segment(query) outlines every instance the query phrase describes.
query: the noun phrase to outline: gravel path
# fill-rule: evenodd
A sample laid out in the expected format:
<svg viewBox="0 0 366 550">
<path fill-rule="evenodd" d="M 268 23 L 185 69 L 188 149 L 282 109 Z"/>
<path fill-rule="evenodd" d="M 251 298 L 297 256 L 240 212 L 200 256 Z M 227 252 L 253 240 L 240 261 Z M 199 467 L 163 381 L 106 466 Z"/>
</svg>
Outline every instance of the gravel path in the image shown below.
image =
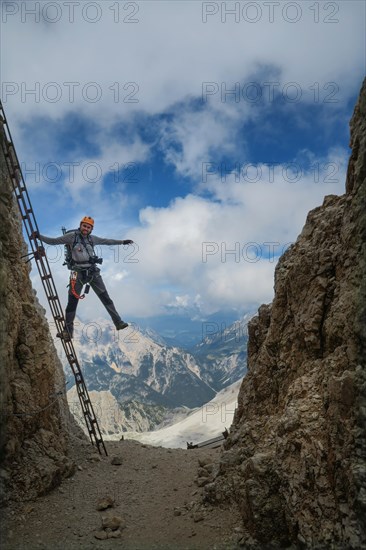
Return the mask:
<svg viewBox="0 0 366 550">
<path fill-rule="evenodd" d="M 73 449 L 73 458 L 77 466 L 75 474 L 52 492 L 32 502 L 10 503 L 2 513 L 1 548 L 5 550 L 18 549 L 99 549 L 104 550 L 118 548 L 139 550 L 228 549 L 237 548 L 238 533 L 240 529 L 239 515 L 235 509 L 204 506 L 201 501 L 202 488 L 196 482 L 199 463 L 212 463 L 219 454 L 220 449 L 199 449 L 189 450 L 154 447 L 132 441 L 106 442 L 109 457 L 102 457 L 95 453 L 89 443 L 84 442 Z"/>
</svg>

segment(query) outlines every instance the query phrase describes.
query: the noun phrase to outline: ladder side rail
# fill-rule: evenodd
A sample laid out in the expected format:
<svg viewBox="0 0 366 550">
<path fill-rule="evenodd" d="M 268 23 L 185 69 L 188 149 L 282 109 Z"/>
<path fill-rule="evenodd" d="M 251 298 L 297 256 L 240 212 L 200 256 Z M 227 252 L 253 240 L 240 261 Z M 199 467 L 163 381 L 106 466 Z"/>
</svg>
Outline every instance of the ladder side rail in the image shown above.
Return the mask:
<svg viewBox="0 0 366 550">
<path fill-rule="evenodd" d="M 19 191 L 19 187 L 14 180 L 14 176 L 11 176 L 10 180 L 11 179 L 14 192 L 16 198 L 23 222 L 26 228 L 27 234 L 29 238 L 30 232 L 25 222 L 28 216 L 27 211 L 27 206 L 24 199 L 23 192 Z M 5 150 L 3 146 L 2 148 L 7 161 L 8 169 L 11 173 L 12 165 L 10 160 L 7 156 L 7 150 L 5 144 Z M 35 251 L 35 249 L 32 242 L 30 242 L 33 254 Z M 10 164 L 10 169 L 8 168 Z"/>
<path fill-rule="evenodd" d="M 89 395 L 81 369 L 71 340 L 68 342 L 62 341 L 63 347 L 68 361 L 75 378 L 78 396 L 91 442 L 93 443 L 93 437 L 98 450 L 98 452 L 101 453 L 100 447 L 101 445 L 106 456 L 108 455 L 102 436 L 94 409 Z"/>
<path fill-rule="evenodd" d="M 37 253 L 38 247 L 33 246 L 35 240 L 31 237 L 34 227 L 36 226 L 36 222 L 32 222 L 30 215 L 32 212 L 31 205 L 27 206 L 24 199 L 24 192 L 17 193 L 18 188 L 14 183 L 14 177 L 11 178 L 17 200 L 19 209 L 21 213 L 24 226 L 25 226 L 31 248 L 33 255 Z M 40 259 L 35 258 L 36 260 L 37 266 L 45 292 L 47 297 L 57 295 L 57 291 L 54 285 L 53 279 L 47 265 Z M 60 308 L 54 307 L 55 300 L 51 300 L 50 305 L 53 315 L 61 316 Z M 21 175 L 21 171 L 18 168 L 18 170 Z M 26 223 L 28 220 L 28 227 Z M 50 277 L 47 279 L 44 277 Z M 52 288 L 51 280 L 53 284 Z M 9 165 L 9 158 L 8 163 Z"/>
<path fill-rule="evenodd" d="M 14 191 L 16 196 L 23 221 L 29 238 L 36 229 L 38 230 L 37 222 L 33 214 L 33 211 L 23 175 L 15 152 L 14 157 L 12 160 L 9 144 L 9 142 L 5 144 L 6 150 L 5 154 L 7 157 L 8 165 L 10 164 L 12 171 L 11 178 Z M 19 176 L 14 175 L 17 170 Z M 28 227 L 26 222 L 28 222 L 29 227 Z"/>
<path fill-rule="evenodd" d="M 103 439 L 100 431 L 97 419 L 94 413 L 92 405 L 90 400 L 86 401 L 85 402 L 84 395 L 80 395 L 80 387 L 77 386 L 77 390 L 79 394 L 79 399 L 82 404 L 82 407 L 89 435 L 91 441 L 95 443 L 100 453 L 100 445 L 102 445 L 106 454 L 107 454 Z"/>
<path fill-rule="evenodd" d="M 82 411 L 91 442 L 93 443 L 93 435 L 95 440 L 96 440 L 96 435 L 94 432 L 94 427 L 90 416 L 91 416 L 81 395 L 80 396 L 78 385 L 77 387 L 77 391 Z"/>
<path fill-rule="evenodd" d="M 56 287 L 52 284 L 51 279 L 47 278 L 43 278 L 47 276 L 47 274 L 45 275 L 41 275 L 43 285 L 49 297 L 53 297 L 57 295 Z M 42 271 L 42 273 L 45 273 L 45 268 L 44 264 L 40 258 L 39 263 L 40 271 Z M 56 300 L 52 300 L 55 301 L 56 303 Z"/>
<path fill-rule="evenodd" d="M 90 419 L 92 416 L 91 424 L 93 433 L 99 451 L 100 453 L 99 444 L 102 444 L 105 453 L 107 456 L 107 453 L 97 419 L 94 409 L 80 366 L 73 347 L 72 341 L 66 342 L 62 341 L 65 353 L 75 377 L 78 394 L 82 409 L 84 413 L 84 417 Z M 71 348 L 72 352 L 68 352 L 67 345 Z"/>
<path fill-rule="evenodd" d="M 26 228 L 29 241 L 34 253 L 33 240 L 35 245 L 37 245 L 36 239 L 32 238 L 33 231 L 37 231 L 39 233 L 38 225 L 35 217 L 21 167 L 13 142 L 12 136 L 10 130 L 1 100 L 0 101 L 0 113 L 3 118 L 3 126 L 7 140 L 6 144 L 8 151 L 11 149 L 9 153 L 9 160 L 17 171 L 19 172 L 19 181 L 17 177 L 16 180 L 17 186 L 14 185 L 14 175 L 11 179 L 13 184 L 14 190 L 19 189 L 20 193 L 16 195 L 19 206 L 21 200 L 23 205 L 25 219 L 23 218 L 24 223 L 26 219 L 29 223 L 29 229 L 26 223 L 24 224 Z M 50 272 L 47 258 L 46 259 L 47 266 L 49 274 Z M 20 206 L 21 214 L 23 212 L 21 207 Z M 20 181 L 24 185 L 20 186 Z M 39 239 L 42 244 L 41 238 Z"/>
<path fill-rule="evenodd" d="M 47 296 L 50 298 L 50 306 L 53 312 L 55 323 L 59 319 L 63 319 L 64 317 L 62 307 L 59 298 L 57 290 L 52 276 L 48 276 L 51 274 L 47 272 L 47 267 L 44 262 L 43 257 L 39 257 L 41 258 L 36 259 L 40 273 L 44 273 L 44 275 L 41 274 L 41 280 Z"/>
<path fill-rule="evenodd" d="M 85 416 L 87 416 L 91 424 L 93 435 L 99 451 L 100 452 L 99 448 L 99 444 L 101 443 L 106 454 L 106 451 L 104 443 L 95 412 L 91 401 L 89 395 L 88 390 L 83 382 L 83 392 L 85 396 L 83 399 L 84 405 L 86 409 L 86 413 Z"/>
<path fill-rule="evenodd" d="M 38 232 L 38 225 L 35 218 L 23 176 L 16 153 L 14 152 L 15 161 L 18 164 L 16 168 L 20 175 L 20 179 L 24 186 L 20 187 L 20 183 L 14 182 L 14 176 L 11 177 L 13 187 L 21 215 L 26 231 L 33 255 L 36 254 L 38 249 L 37 240 L 33 235 L 34 231 Z M 45 262 L 38 260 L 37 265 L 39 273 L 42 279 L 42 283 L 44 283 L 43 277 L 51 274 L 47 257 L 45 256 Z M 13 162 L 8 156 L 8 164 Z M 57 294 L 55 287 L 53 294 Z M 41 239 L 39 239 L 42 246 L 43 246 Z M 41 266 L 42 270 L 38 268 Z M 14 147 L 12 147 L 13 151 Z"/>
<path fill-rule="evenodd" d="M 49 266 L 48 260 L 46 256 L 35 257 L 38 249 L 37 242 L 37 237 L 33 237 L 36 230 L 39 235 L 38 225 L 33 211 L 23 175 L 15 149 L 1 100 L 0 101 L 0 115 L 3 117 L 2 124 L 5 135 L 5 139 L 4 143 L 6 151 L 3 149 L 18 205 L 36 263 L 55 323 L 60 326 L 64 316 L 62 310 Z M 62 341 L 70 365 L 74 374 L 76 370 L 80 376 L 83 389 L 88 401 L 86 404 L 84 399 L 78 391 L 79 398 L 89 434 L 92 442 L 94 437 L 99 453 L 101 443 L 107 456 L 107 452 L 100 431 L 99 427 L 84 380 L 75 352 L 72 342 L 68 342 L 72 351 L 75 361 L 71 362 L 65 341 Z M 100 438 L 97 438 L 96 427 Z M 73 367 L 76 363 L 76 369 Z M 41 239 L 38 240 L 43 244 Z"/>
<path fill-rule="evenodd" d="M 85 381 L 82 373 L 80 369 L 79 368 L 80 378 L 80 382 L 76 385 L 82 390 L 83 394 L 84 403 L 91 414 L 95 419 L 97 418 L 94 409 Z M 96 425 L 99 433 L 100 435 L 100 431 L 98 423 Z"/>
<path fill-rule="evenodd" d="M 50 304 L 53 316 L 62 316 L 62 308 L 58 307 L 58 301 L 54 297 L 58 297 L 58 295 L 50 269 L 47 256 L 40 256 L 39 258 L 35 257 L 36 263 L 47 298 L 52 297 Z M 32 238 L 34 229 L 37 225 L 28 196 L 29 208 L 24 199 L 24 192 L 20 192 L 19 196 L 16 192 L 18 203 L 21 213 L 24 211 L 25 213 L 22 217 L 26 230 L 33 254 L 36 255 L 39 246 L 35 246 L 37 242 L 36 238 Z M 13 182 L 14 191 L 17 189 Z"/>
<path fill-rule="evenodd" d="M 7 142 L 11 144 L 11 150 L 15 159 L 11 159 L 11 152 L 9 155 L 9 160 L 15 162 L 15 167 L 19 174 L 19 178 L 23 184 L 22 188 L 20 188 L 20 181 L 16 187 L 14 184 L 14 178 L 11 178 L 12 180 L 14 190 L 21 189 L 20 193 L 16 195 L 21 213 L 23 213 L 23 220 L 31 247 L 33 253 L 37 251 L 37 238 L 32 237 L 35 230 L 39 235 L 39 229 L 33 210 L 17 154 L 13 142 L 11 134 L 1 100 L 0 101 L 0 111 L 3 117 L 5 124 L 3 124 L 7 132 L 9 138 Z M 51 292 L 57 297 L 57 292 L 51 273 L 47 256 L 44 256 L 45 261 L 43 261 L 43 257 L 36 261 L 37 267 L 42 266 L 42 271 L 38 269 L 41 277 L 43 276 L 50 275 L 50 280 L 53 284 L 53 289 L 49 291 Z M 26 221 L 28 221 L 29 227 L 27 226 Z M 42 278 L 42 283 L 46 282 Z M 7 149 L 10 149 L 9 144 Z M 39 241 L 43 244 L 40 238 Z M 23 204 L 23 210 L 21 207 Z"/>
</svg>

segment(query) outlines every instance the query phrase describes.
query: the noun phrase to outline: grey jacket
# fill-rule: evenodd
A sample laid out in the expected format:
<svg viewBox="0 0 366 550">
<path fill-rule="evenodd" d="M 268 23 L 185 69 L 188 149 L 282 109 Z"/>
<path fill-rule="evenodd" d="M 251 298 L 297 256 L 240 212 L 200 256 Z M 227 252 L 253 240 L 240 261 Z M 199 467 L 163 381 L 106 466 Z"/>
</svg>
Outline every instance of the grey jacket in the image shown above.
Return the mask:
<svg viewBox="0 0 366 550">
<path fill-rule="evenodd" d="M 71 231 L 59 237 L 53 238 L 39 234 L 40 239 L 45 243 L 51 245 L 64 245 L 68 244 L 72 246 L 75 241 L 75 234 L 79 234 L 75 244 L 72 250 L 72 260 L 81 268 L 87 268 L 91 266 L 89 258 L 95 256 L 95 253 L 89 241 L 91 241 L 93 245 L 120 245 L 124 244 L 124 240 L 109 239 L 100 237 L 93 235 L 89 235 L 88 238 L 84 238 L 78 228 L 76 231 Z"/>
</svg>

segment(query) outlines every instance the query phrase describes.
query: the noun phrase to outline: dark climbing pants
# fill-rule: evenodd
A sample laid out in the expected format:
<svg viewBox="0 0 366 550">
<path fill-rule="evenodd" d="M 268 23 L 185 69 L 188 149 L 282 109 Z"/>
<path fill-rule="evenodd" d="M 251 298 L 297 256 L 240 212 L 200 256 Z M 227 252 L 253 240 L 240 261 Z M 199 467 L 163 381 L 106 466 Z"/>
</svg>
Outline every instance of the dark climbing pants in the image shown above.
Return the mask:
<svg viewBox="0 0 366 550">
<path fill-rule="evenodd" d="M 89 283 L 91 287 L 97 295 L 100 300 L 105 307 L 115 325 L 122 320 L 116 309 L 108 293 L 98 268 L 93 269 L 95 270 L 82 271 L 78 272 L 77 280 L 74 289 L 79 296 L 85 283 Z M 66 316 L 65 321 L 66 327 L 72 337 L 73 334 L 73 326 L 79 299 L 74 296 L 71 291 L 71 286 L 69 287 L 68 302 L 66 309 Z"/>
</svg>

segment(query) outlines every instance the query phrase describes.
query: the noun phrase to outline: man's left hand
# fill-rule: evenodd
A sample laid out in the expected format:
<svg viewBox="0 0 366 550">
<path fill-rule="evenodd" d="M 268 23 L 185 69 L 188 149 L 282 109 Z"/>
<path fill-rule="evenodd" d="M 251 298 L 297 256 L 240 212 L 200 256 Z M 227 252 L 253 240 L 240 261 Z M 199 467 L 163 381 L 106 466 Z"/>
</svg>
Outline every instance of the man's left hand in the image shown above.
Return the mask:
<svg viewBox="0 0 366 550">
<path fill-rule="evenodd" d="M 122 243 L 124 245 L 129 245 L 134 243 L 134 241 L 132 240 L 123 240 Z"/>
</svg>

